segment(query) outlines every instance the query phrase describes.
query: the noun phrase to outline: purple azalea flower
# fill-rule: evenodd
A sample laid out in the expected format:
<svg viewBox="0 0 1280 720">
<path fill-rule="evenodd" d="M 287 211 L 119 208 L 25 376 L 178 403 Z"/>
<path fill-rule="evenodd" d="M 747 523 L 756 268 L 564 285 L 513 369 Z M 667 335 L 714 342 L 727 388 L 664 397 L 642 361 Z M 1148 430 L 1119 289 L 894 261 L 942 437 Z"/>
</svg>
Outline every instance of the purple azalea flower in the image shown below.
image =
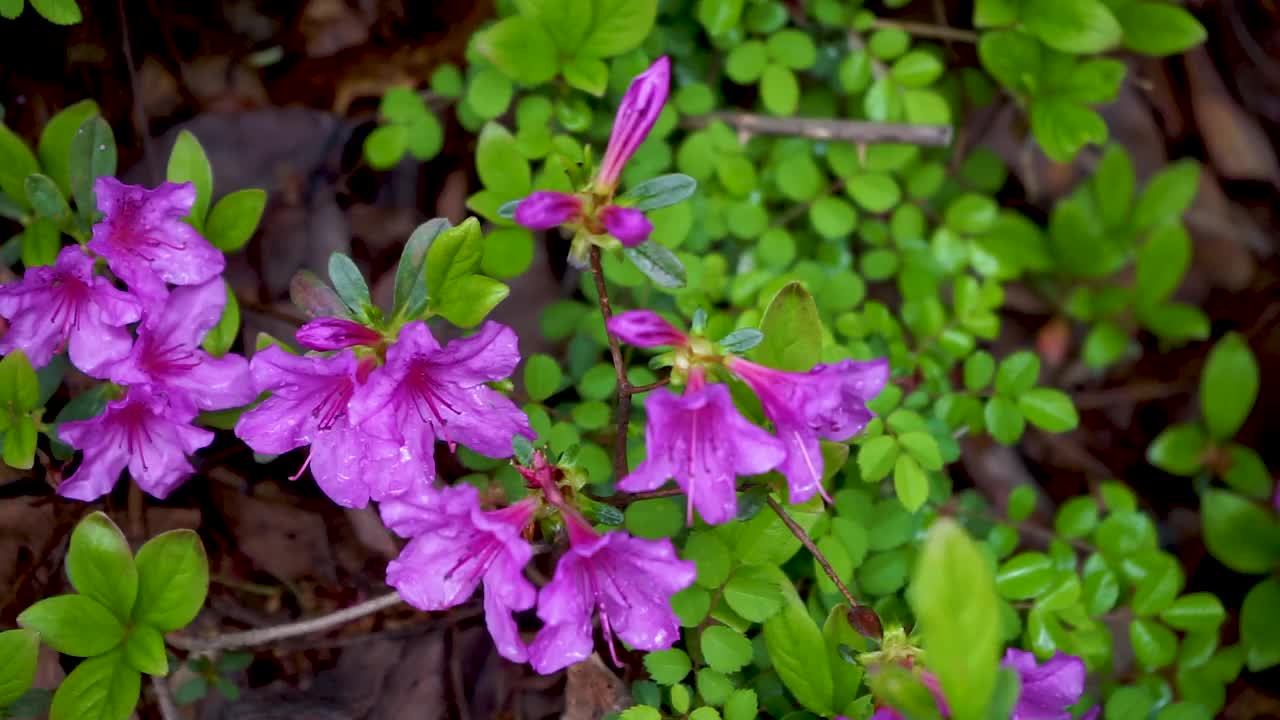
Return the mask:
<svg viewBox="0 0 1280 720">
<path fill-rule="evenodd" d="M 192 183 L 163 183 L 153 190 L 122 183 L 112 177 L 100 177 L 94 183 L 98 209 L 105 217 L 94 226 L 87 248 L 105 258 L 112 271 L 127 283 L 131 290 L 145 299 L 162 299 L 166 282 L 176 285 L 191 285 L 203 283 L 221 274 L 225 267 L 225 257 L 184 220 L 194 205 L 198 193 Z"/>
<path fill-rule="evenodd" d="M 693 584 L 696 574 L 695 563 L 678 559 L 670 540 L 641 540 L 621 531 L 598 534 L 576 513 L 564 512 L 571 548 L 559 560 L 553 579 L 539 593 L 537 615 L 545 624 L 529 647 L 530 664 L 540 674 L 549 674 L 588 657 L 593 650 L 591 612 L 598 609 L 603 634 L 617 665 L 612 639 L 614 632 L 633 648 L 650 651 L 668 649 L 679 636 L 679 623 L 670 605 L 671 596 Z"/>
<path fill-rule="evenodd" d="M 94 260 L 77 245 L 63 248 L 52 267 L 43 266 L 28 268 L 21 280 L 0 287 L 0 315 L 11 321 L 10 327 L 0 339 L 0 354 L 22 349 L 36 369 L 45 365 L 66 345 L 73 365 L 87 373 L 99 371 L 103 366 L 128 354 L 133 338 L 125 326 L 140 319 L 143 309 L 142 304 L 129 293 L 116 289 L 106 278 L 94 276 Z"/>
<path fill-rule="evenodd" d="M 641 211 L 625 207 L 610 205 L 601 212 L 600 217 L 608 233 L 619 240 L 625 247 L 633 247 L 641 244 L 647 240 L 653 229 L 653 224 Z"/>
<path fill-rule="evenodd" d="M 681 347 L 687 345 L 689 340 L 688 336 L 676 328 L 656 313 L 648 310 L 632 310 L 613 315 L 607 323 L 608 331 L 624 342 L 639 347 L 672 346 Z"/>
<path fill-rule="evenodd" d="M 238 418 L 234 433 L 257 452 L 276 455 L 310 444 L 311 450 L 303 469 L 310 467 L 319 487 L 335 502 L 345 507 L 365 507 L 371 497 L 376 500 L 410 490 L 417 481 L 428 485 L 435 476 L 432 455 L 416 458 L 392 441 L 376 437 L 349 422 L 348 404 L 360 386 L 359 367 L 351 350 L 328 357 L 300 357 L 273 345 L 256 353 L 250 362 L 253 392 L 271 392 L 264 401 Z"/>
<path fill-rule="evenodd" d="M 423 488 L 383 502 L 379 507 L 386 526 L 401 536 L 411 538 L 397 559 L 387 566 L 387 581 L 411 605 L 427 612 L 451 608 L 469 599 L 483 581 L 486 623 L 501 655 L 514 662 L 527 662 L 529 653 L 520 636 L 512 613 L 534 607 L 537 593 L 522 571 L 532 556 L 532 549 L 522 536 L 532 521 L 538 501 L 531 497 L 499 511 L 481 511 L 476 489 L 465 484 L 438 491 Z"/>
<path fill-rule="evenodd" d="M 1038 664 L 1033 653 L 1016 649 L 1008 649 L 1002 664 L 1017 671 L 1021 680 L 1021 692 L 1010 720 L 1072 720 L 1073 716 L 1069 708 L 1079 702 L 1084 690 L 1086 671 L 1084 662 L 1079 658 L 1059 651 L 1042 665 Z M 1096 715 L 1096 709 L 1091 711 Z"/>
<path fill-rule="evenodd" d="M 383 340 L 382 334 L 362 324 L 342 318 L 322 317 L 306 323 L 297 330 L 295 336 L 300 344 L 309 349 L 321 351 L 333 351 L 358 346 L 374 346 Z"/>
<path fill-rule="evenodd" d="M 579 217 L 582 209 L 581 200 L 574 195 L 551 191 L 539 191 L 531 194 L 522 200 L 516 207 L 514 218 L 517 223 L 531 230 L 545 230 L 568 223 Z"/>
<path fill-rule="evenodd" d="M 77 470 L 59 485 L 58 493 L 65 497 L 91 502 L 108 493 L 126 467 L 139 487 L 152 496 L 163 499 L 195 470 L 186 457 L 212 442 L 215 433 L 190 425 L 195 413 L 185 414 L 174 410 L 164 398 L 145 385 L 128 387 L 124 397 L 108 403 L 103 413 L 91 419 L 63 423 L 59 428 L 60 439 L 85 454 Z"/>
<path fill-rule="evenodd" d="M 512 439 L 516 434 L 534 439 L 527 417 L 510 400 L 485 384 L 507 378 L 519 362 L 516 334 L 509 328 L 489 320 L 476 333 L 441 346 L 421 320 L 405 324 L 396 342 L 387 349 L 386 363 L 373 371 L 364 389 L 351 402 L 351 422 L 358 426 L 368 423 L 371 433 L 394 441 L 416 457 L 431 457 L 436 439 L 465 446 L 478 453 L 497 459 L 512 455 Z"/>
<path fill-rule="evenodd" d="M 245 405 L 257 398 L 250 381 L 248 362 L 240 355 L 230 354 L 215 358 L 200 348 L 200 342 L 221 316 L 226 299 L 226 289 L 220 277 L 201 284 L 178 287 L 150 310 L 138 329 L 138 336 L 127 356 L 106 370 L 112 382 L 127 385 L 149 383 L 168 394 L 171 402 L 201 410 L 218 410 Z"/>
<path fill-rule="evenodd" d="M 847 359 L 833 364 L 819 364 L 806 373 L 780 371 L 734 357 L 726 362 L 727 367 L 740 377 L 758 396 L 765 412 L 787 449 L 787 457 L 779 468 L 788 481 L 791 503 L 807 502 L 816 493 L 822 493 L 823 461 L 819 440 L 844 441 L 860 432 L 873 416 L 865 403 L 881 393 L 889 378 L 889 364 L 885 358 L 862 362 Z"/>
<path fill-rule="evenodd" d="M 611 134 L 596 180 L 596 191 L 610 195 L 616 187 L 622 170 L 649 134 L 657 120 L 669 95 L 670 77 L 670 60 L 664 55 L 658 59 L 644 72 L 634 78 L 625 93 L 618 109 Z"/>
<path fill-rule="evenodd" d="M 646 400 L 645 407 L 648 418 L 646 429 L 647 458 L 619 482 L 618 487 L 629 492 L 655 490 L 672 477 L 687 496 L 687 523 L 692 526 L 694 507 L 708 524 L 718 524 L 733 519 L 737 513 L 736 476 L 762 474 L 776 467 L 786 456 L 786 448 L 777 438 L 744 418 L 737 410 L 726 386 L 722 384 L 705 385 L 701 369 L 694 368 L 683 395 L 678 396 L 663 388 L 655 389 Z"/>
</svg>

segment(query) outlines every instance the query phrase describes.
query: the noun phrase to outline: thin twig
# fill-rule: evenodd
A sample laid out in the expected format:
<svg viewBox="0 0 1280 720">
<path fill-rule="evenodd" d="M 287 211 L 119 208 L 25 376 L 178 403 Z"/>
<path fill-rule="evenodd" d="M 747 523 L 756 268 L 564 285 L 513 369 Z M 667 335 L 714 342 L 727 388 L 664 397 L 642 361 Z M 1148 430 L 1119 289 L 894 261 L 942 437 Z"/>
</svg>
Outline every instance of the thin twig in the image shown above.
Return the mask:
<svg viewBox="0 0 1280 720">
<path fill-rule="evenodd" d="M 858 608 L 860 605 L 833 567 L 808 534 L 785 510 L 772 496 L 766 496 L 766 502 L 792 533 L 814 557 L 827 575 L 833 582 L 851 608 Z"/>
<path fill-rule="evenodd" d="M 172 635 L 167 638 L 168 644 L 191 653 L 202 654 L 217 651 L 259 646 L 302 635 L 326 631 L 352 621 L 394 607 L 403 601 L 397 592 L 392 592 L 348 608 L 315 618 L 268 627 L 204 638 Z"/>
<path fill-rule="evenodd" d="M 669 376 L 644 385 L 629 385 L 627 390 L 628 394 L 633 395 L 644 393 L 668 385 L 670 380 Z"/>
<path fill-rule="evenodd" d="M 900 20 L 882 19 L 877 19 L 872 22 L 872 27 L 878 29 L 898 29 L 917 37 L 947 40 L 969 43 L 976 43 L 979 39 L 979 34 L 974 31 L 927 23 Z"/>
<path fill-rule="evenodd" d="M 117 0 L 117 4 L 122 42 L 122 50 L 129 74 L 131 101 L 131 122 L 143 148 L 143 157 L 149 176 L 149 181 L 153 184 L 159 181 L 157 157 L 152 148 L 152 140 L 139 80 L 131 46 L 128 17 L 126 12 L 124 0 Z"/>
<path fill-rule="evenodd" d="M 623 359 L 619 339 L 610 332 L 607 332 L 610 350 L 617 381 L 617 427 L 614 450 L 614 479 L 619 480 L 625 476 L 628 470 L 627 447 L 627 435 L 630 417 L 632 388 L 626 374 L 626 365 Z M 606 327 L 613 314 L 609 299 L 601 261 L 601 252 L 599 247 L 593 245 L 590 250 L 590 264 L 597 291 L 599 305 Z"/>
<path fill-rule="evenodd" d="M 682 118 L 681 125 L 690 128 L 700 128 L 718 120 L 739 129 L 756 134 L 803 137 L 816 140 L 840 141 L 864 144 L 899 143 L 931 147 L 947 147 L 952 140 L 953 128 L 949 125 L 921 125 L 897 123 L 883 123 L 825 118 L 777 117 L 734 111 L 721 111 Z"/>
<path fill-rule="evenodd" d="M 624 507 L 634 502 L 651 499 L 655 499 L 686 495 L 685 490 L 675 487 L 643 492 L 629 493 L 619 493 L 606 497 L 593 497 L 596 501 L 619 507 Z M 736 492 L 745 492 L 754 486 L 744 484 L 736 487 Z"/>
<path fill-rule="evenodd" d="M 150 680 L 160 714 L 163 720 L 181 720 L 181 717 L 165 677 L 152 676 Z"/>
</svg>

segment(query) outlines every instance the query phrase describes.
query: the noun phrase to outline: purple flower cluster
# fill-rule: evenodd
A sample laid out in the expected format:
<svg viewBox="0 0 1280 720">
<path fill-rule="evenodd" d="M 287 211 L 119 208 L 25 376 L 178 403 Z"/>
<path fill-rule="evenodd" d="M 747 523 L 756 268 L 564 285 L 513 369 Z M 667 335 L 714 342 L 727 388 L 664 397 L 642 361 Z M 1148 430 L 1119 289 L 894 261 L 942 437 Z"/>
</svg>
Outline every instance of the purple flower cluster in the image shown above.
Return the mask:
<svg viewBox="0 0 1280 720">
<path fill-rule="evenodd" d="M 689 498 L 689 521 L 695 508 L 707 523 L 718 524 L 734 518 L 737 508 L 736 477 L 778 470 L 787 478 L 791 503 L 800 503 L 825 492 L 822 485 L 824 466 L 819 440 L 845 441 L 859 433 L 873 417 L 865 404 L 881 392 L 890 378 L 887 359 L 819 364 L 806 373 L 779 371 L 733 356 L 716 360 L 754 390 L 773 429 L 771 434 L 740 415 L 725 384 L 707 384 L 702 365 L 691 364 L 683 394 L 678 395 L 662 387 L 652 392 L 644 404 L 650 419 L 646 426 L 647 458 L 617 485 L 628 492 L 653 491 L 672 478 Z M 693 352 L 691 339 L 652 311 L 638 310 L 616 314 L 607 325 L 610 332 L 624 341 L 640 347 L 671 346 L 686 357 Z"/>
<path fill-rule="evenodd" d="M 20 281 L 0 287 L 0 313 L 11 325 L 0 341 L 0 352 L 22 349 L 37 368 L 46 365 L 55 354 L 67 349 L 71 363 L 84 373 L 123 387 L 100 415 L 89 420 L 66 422 L 59 427 L 60 438 L 84 454 L 78 468 L 60 484 L 58 492 L 67 497 L 91 501 L 109 492 L 126 466 L 142 490 L 163 499 L 194 470 L 187 457 L 212 441 L 213 434 L 191 424 L 199 411 L 238 407 L 254 400 L 246 360 L 238 355 L 211 357 L 199 344 L 221 316 L 227 296 L 220 276 L 226 264 L 222 254 L 184 221 L 197 197 L 194 185 L 165 183 L 152 190 L 102 177 L 93 185 L 103 220 L 95 225 L 88 245 L 64 247 L 52 267 L 30 267 Z M 121 290 L 99 269 L 98 258 L 128 287 Z M 136 338 L 128 328 L 136 322 Z"/>
<path fill-rule="evenodd" d="M 380 504 L 383 520 L 395 533 L 411 539 L 400 556 L 388 566 L 387 580 L 409 604 L 427 611 L 443 610 L 465 602 L 482 584 L 487 625 L 501 655 L 514 662 L 528 662 L 540 673 L 549 674 L 590 656 L 593 646 L 592 616 L 598 614 L 604 637 L 617 663 L 612 637 L 615 633 L 632 647 L 648 651 L 669 648 L 679 636 L 679 624 L 670 605 L 670 596 L 692 584 L 696 574 L 694 563 L 678 559 L 670 540 L 644 540 L 620 531 L 599 534 L 563 500 L 552 479 L 553 471 L 539 453 L 527 476 L 543 490 L 543 496 L 563 517 L 570 545 L 559 561 L 552 581 L 537 591 L 522 574 L 533 553 L 526 538 L 544 502 L 533 495 L 500 511 L 481 511 L 477 492 L 469 486 L 457 486 L 438 491 L 420 486 Z M 523 642 L 512 614 L 532 607 L 544 624 L 530 644 Z"/>
<path fill-rule="evenodd" d="M 655 61 L 647 70 L 633 79 L 622 99 L 602 163 L 591 185 L 585 193 L 575 194 L 547 191 L 534 192 L 519 203 L 513 216 L 516 222 L 530 229 L 544 230 L 559 226 L 585 230 L 592 235 L 610 235 L 629 248 L 647 241 L 653 229 L 651 221 L 639 210 L 612 203 L 621 172 L 655 125 L 669 95 L 670 81 L 670 60 L 664 56 Z"/>
<path fill-rule="evenodd" d="M 1080 658 L 1059 652 L 1042 664 L 1038 664 L 1033 653 L 1016 649 L 1007 649 L 1002 665 L 1018 673 L 1021 684 L 1021 690 L 1009 720 L 1072 720 L 1071 707 L 1079 703 L 1084 691 L 1086 672 L 1085 664 Z M 949 718 L 950 712 L 934 677 L 928 673 L 923 673 L 920 678 L 932 693 L 943 716 Z M 889 707 L 882 707 L 872 716 L 872 720 L 905 720 L 901 714 Z M 1096 720 L 1101 708 L 1094 707 L 1081 716 L 1080 720 Z"/>
</svg>

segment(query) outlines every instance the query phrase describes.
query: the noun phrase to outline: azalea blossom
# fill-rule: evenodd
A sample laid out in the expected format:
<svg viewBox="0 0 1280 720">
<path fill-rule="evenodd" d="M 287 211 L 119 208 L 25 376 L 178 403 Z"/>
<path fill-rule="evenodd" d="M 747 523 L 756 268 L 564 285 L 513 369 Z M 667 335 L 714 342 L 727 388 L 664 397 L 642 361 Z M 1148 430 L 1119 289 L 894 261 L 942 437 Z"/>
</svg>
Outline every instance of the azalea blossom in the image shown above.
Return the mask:
<svg viewBox="0 0 1280 720">
<path fill-rule="evenodd" d="M 619 664 L 612 640 L 615 633 L 633 648 L 649 651 L 668 649 L 679 637 L 679 623 L 669 603 L 672 595 L 690 586 L 696 577 L 695 563 L 679 559 L 670 540 L 644 540 L 620 531 L 598 534 L 580 517 L 571 510 L 563 513 L 571 548 L 559 559 L 553 579 L 539 592 L 537 614 L 545 624 L 529 647 L 530 664 L 539 673 L 548 674 L 585 659 L 592 653 L 592 613 L 598 611 L 602 632 L 615 663 Z"/>
<path fill-rule="evenodd" d="M 437 491 L 420 487 L 402 496 L 391 498 L 380 504 L 381 517 L 389 529 L 410 540 L 398 557 L 387 566 L 387 581 L 411 605 L 425 611 L 445 610 L 466 601 L 483 582 L 486 623 L 501 655 L 515 662 L 527 662 L 528 654 L 512 613 L 534 607 L 537 591 L 522 573 L 533 551 L 522 535 L 531 524 L 538 500 L 531 497 L 501 510 L 486 512 L 480 508 L 477 490 L 469 485 L 460 485 Z"/>
<path fill-rule="evenodd" d="M 275 455 L 308 445 L 312 446 L 306 463 L 324 493 L 343 507 L 365 507 L 371 497 L 377 500 L 410 490 L 417 483 L 425 487 L 434 477 L 433 455 L 415 456 L 394 442 L 374 435 L 349 422 L 348 405 L 361 384 L 358 362 L 350 350 L 327 357 L 300 357 L 273 345 L 256 353 L 250 362 L 253 392 L 271 394 L 258 405 L 240 416 L 234 433 L 257 452 Z"/>
<path fill-rule="evenodd" d="M 103 366 L 128 354 L 133 341 L 127 325 L 141 319 L 143 307 L 137 298 L 112 286 L 108 279 L 94 275 L 94 260 L 77 245 L 62 248 L 53 266 L 28 267 L 21 280 L 0 286 L 0 315 L 11 321 L 9 328 L 0 339 L 0 354 L 22 349 L 36 369 L 45 365 L 66 346 L 72 363 L 86 373 L 97 373 Z"/>
<path fill-rule="evenodd" d="M 382 341 L 383 337 L 380 333 L 362 324 L 342 318 L 322 317 L 308 322 L 300 327 L 295 336 L 298 342 L 305 347 L 313 350 L 330 351 L 359 346 L 373 346 Z"/>
<path fill-rule="evenodd" d="M 687 523 L 692 526 L 694 508 L 708 524 L 719 524 L 733 519 L 737 513 L 736 476 L 761 474 L 775 468 L 787 455 L 783 443 L 763 429 L 749 422 L 737 410 L 726 385 L 720 384 L 706 385 L 701 368 L 693 368 L 683 395 L 676 395 L 664 388 L 655 389 L 646 400 L 646 459 L 617 484 L 620 489 L 630 492 L 654 490 L 673 478 L 688 498 Z"/>
<path fill-rule="evenodd" d="M 225 257 L 184 220 L 191 211 L 198 195 L 192 183 L 163 183 L 154 189 L 125 184 L 105 175 L 93 184 L 98 208 L 105 216 L 93 228 L 87 248 L 105 258 L 111 270 L 127 284 L 132 291 L 148 301 L 164 298 L 167 283 L 178 285 L 191 285 L 203 283 L 221 274 L 225 267 Z"/>
<path fill-rule="evenodd" d="M 405 324 L 396 342 L 387 349 L 385 365 L 373 370 L 365 387 L 351 399 L 351 423 L 384 438 L 392 440 L 416 458 L 432 457 L 435 440 L 464 445 L 477 453 L 496 458 L 510 457 L 514 435 L 535 438 L 527 418 L 512 401 L 485 384 L 507 378 L 519 362 L 516 334 L 509 328 L 491 321 L 484 324 L 476 334 L 440 345 L 422 321 Z"/>
<path fill-rule="evenodd" d="M 652 130 L 668 98 L 670 85 L 670 60 L 664 56 L 655 61 L 647 70 L 633 79 L 622 99 L 601 165 L 593 180 L 589 191 L 580 195 L 553 191 L 538 191 L 521 200 L 515 209 L 514 218 L 518 224 L 533 230 L 545 230 L 558 226 L 584 228 L 592 235 L 610 235 L 627 247 L 634 247 L 646 241 L 652 232 L 654 224 L 639 210 L 612 203 L 623 168 Z"/>
<path fill-rule="evenodd" d="M 194 415 L 175 410 L 166 399 L 146 385 L 128 387 L 125 396 L 108 403 L 103 413 L 92 419 L 61 423 L 58 434 L 63 441 L 84 454 L 75 472 L 59 485 L 58 493 L 65 497 L 92 502 L 110 491 L 126 466 L 139 487 L 152 496 L 163 499 L 195 470 L 186 457 L 212 442 L 214 433 L 191 425 Z"/>
<path fill-rule="evenodd" d="M 687 346 L 689 337 L 656 313 L 648 310 L 632 310 L 612 315 L 607 324 L 608 331 L 624 342 L 639 347 L 673 346 L 678 347 Z"/>
<path fill-rule="evenodd" d="M 219 322 L 226 300 L 226 289 L 220 277 L 204 283 L 176 288 L 162 303 L 151 309 L 138 329 L 138 336 L 127 356 L 106 369 L 106 373 L 113 382 L 125 385 L 148 383 L 167 395 L 171 403 L 185 407 L 193 414 L 197 410 L 218 410 L 246 405 L 256 398 L 250 379 L 248 362 L 240 355 L 230 354 L 215 358 L 200 348 L 204 336 Z"/>
<path fill-rule="evenodd" d="M 866 404 L 880 393 L 888 382 L 890 371 L 888 361 L 882 358 L 863 362 L 846 359 L 833 364 L 819 364 L 807 372 L 788 372 L 769 368 L 732 356 L 724 364 L 752 389 L 761 401 L 765 414 L 773 424 L 778 437 L 786 446 L 786 458 L 779 469 L 788 480 L 790 503 L 803 503 L 818 493 L 825 495 L 822 485 L 824 466 L 819 439 L 839 442 L 847 440 L 861 431 L 873 416 Z"/>
</svg>

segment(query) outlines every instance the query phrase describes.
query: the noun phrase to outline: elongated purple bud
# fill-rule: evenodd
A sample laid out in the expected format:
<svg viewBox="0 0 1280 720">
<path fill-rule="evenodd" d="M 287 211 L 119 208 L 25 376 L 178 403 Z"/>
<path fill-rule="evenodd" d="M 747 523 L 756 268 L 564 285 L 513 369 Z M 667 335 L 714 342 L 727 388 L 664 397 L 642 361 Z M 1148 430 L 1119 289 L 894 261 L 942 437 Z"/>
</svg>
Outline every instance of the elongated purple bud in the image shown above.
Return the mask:
<svg viewBox="0 0 1280 720">
<path fill-rule="evenodd" d="M 531 230 L 545 230 L 566 223 L 578 216 L 581 211 L 581 202 L 576 196 L 552 191 L 537 191 L 522 200 L 516 208 L 514 218 L 517 223 Z"/>
<path fill-rule="evenodd" d="M 628 344 L 640 347 L 649 347 L 664 346 L 682 347 L 688 344 L 689 339 L 687 335 L 676 328 L 655 312 L 648 310 L 633 310 L 620 313 L 611 317 L 607 324 L 607 330 Z"/>
<path fill-rule="evenodd" d="M 625 247 L 633 247 L 642 243 L 647 240 L 653 229 L 653 224 L 640 210 L 611 205 L 602 210 L 601 218 L 609 234 L 618 239 Z"/>
<path fill-rule="evenodd" d="M 383 339 L 380 333 L 358 323 L 340 318 L 326 317 L 313 320 L 300 327 L 295 336 L 300 344 L 312 350 L 329 351 L 364 345 L 375 345 Z"/>
<path fill-rule="evenodd" d="M 658 118 L 669 95 L 670 83 L 670 60 L 664 55 L 658 59 L 643 73 L 634 78 L 625 93 L 618 110 L 608 145 L 596 179 L 596 190 L 601 191 L 612 191 L 617 185 L 622 169 L 651 131 Z"/>
</svg>

